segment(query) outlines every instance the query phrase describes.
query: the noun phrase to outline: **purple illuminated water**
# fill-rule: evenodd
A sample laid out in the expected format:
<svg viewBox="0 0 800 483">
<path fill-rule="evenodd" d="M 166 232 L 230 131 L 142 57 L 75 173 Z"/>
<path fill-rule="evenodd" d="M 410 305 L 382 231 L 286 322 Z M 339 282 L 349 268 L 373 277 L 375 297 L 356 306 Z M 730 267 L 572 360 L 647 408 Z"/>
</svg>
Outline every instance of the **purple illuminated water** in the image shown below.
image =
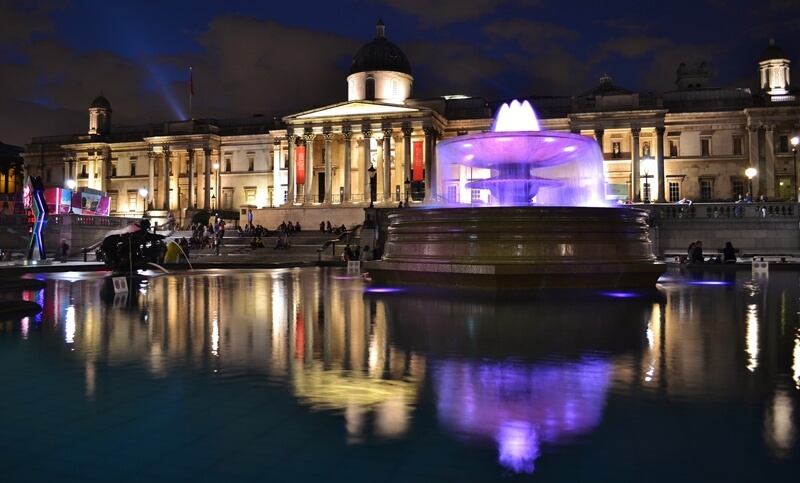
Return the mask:
<svg viewBox="0 0 800 483">
<path fill-rule="evenodd" d="M 436 148 L 443 177 L 469 179 L 464 186 L 468 189 L 490 190 L 491 196 L 488 204 L 492 206 L 606 206 L 602 152 L 594 139 L 578 134 L 540 130 L 538 119 L 529 103 L 515 101 L 500 107 L 491 132 L 461 136 L 441 141 Z M 472 196 L 461 196 L 462 199 L 472 200 Z"/>
</svg>

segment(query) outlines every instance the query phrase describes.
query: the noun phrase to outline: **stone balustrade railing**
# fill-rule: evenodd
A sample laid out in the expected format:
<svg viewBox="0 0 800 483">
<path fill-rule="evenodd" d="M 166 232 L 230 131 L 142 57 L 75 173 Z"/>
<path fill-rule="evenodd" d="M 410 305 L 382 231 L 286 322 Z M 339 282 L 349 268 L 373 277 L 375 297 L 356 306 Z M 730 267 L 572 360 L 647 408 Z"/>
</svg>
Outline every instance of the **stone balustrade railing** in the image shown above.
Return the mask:
<svg viewBox="0 0 800 483">
<path fill-rule="evenodd" d="M 800 213 L 798 209 L 798 203 L 786 202 L 760 202 L 742 203 L 724 202 L 722 203 L 694 203 L 690 204 L 670 203 L 636 205 L 636 207 L 648 210 L 654 219 L 673 219 L 724 218 L 728 219 L 739 218 L 796 218 Z"/>
</svg>

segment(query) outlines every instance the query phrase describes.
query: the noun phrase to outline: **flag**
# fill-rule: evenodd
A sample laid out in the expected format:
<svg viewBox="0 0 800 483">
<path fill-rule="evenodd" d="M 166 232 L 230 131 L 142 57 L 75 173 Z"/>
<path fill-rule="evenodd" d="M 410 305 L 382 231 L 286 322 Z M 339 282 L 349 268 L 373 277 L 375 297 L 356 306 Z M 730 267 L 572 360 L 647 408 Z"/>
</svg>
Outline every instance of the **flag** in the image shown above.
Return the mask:
<svg viewBox="0 0 800 483">
<path fill-rule="evenodd" d="M 190 96 L 193 96 L 194 94 L 193 81 L 193 75 L 192 68 L 190 68 L 190 73 L 189 86 Z"/>
</svg>

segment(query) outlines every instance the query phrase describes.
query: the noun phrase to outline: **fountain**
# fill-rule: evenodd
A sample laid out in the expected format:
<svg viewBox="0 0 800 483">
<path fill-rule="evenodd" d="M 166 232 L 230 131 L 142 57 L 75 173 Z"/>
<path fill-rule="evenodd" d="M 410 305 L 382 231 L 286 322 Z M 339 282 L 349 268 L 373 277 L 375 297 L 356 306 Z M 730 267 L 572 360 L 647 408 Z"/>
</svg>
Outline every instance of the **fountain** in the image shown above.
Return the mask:
<svg viewBox="0 0 800 483">
<path fill-rule="evenodd" d="M 399 210 L 389 214 L 390 226 L 382 260 L 363 264 L 375 284 L 406 284 L 494 290 L 508 292 L 552 288 L 651 288 L 667 268 L 655 259 L 649 238 L 648 212 L 636 208 L 608 205 L 605 200 L 602 154 L 595 140 L 581 135 L 540 130 L 535 114 L 529 104 L 515 101 L 500 108 L 491 132 L 460 136 L 439 142 L 437 149 L 440 172 L 450 174 L 468 170 L 470 180 L 465 188 L 487 190 L 492 194 L 485 206 L 426 208 Z"/>
</svg>

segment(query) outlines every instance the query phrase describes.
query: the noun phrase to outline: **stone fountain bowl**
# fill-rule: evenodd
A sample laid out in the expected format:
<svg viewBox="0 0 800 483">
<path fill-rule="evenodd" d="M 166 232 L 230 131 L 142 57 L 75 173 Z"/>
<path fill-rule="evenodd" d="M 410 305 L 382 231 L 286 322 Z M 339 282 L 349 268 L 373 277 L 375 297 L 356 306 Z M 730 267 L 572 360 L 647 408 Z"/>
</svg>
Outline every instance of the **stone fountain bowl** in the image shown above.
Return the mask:
<svg viewBox="0 0 800 483">
<path fill-rule="evenodd" d="M 364 264 L 375 284 L 406 284 L 511 291 L 522 291 L 547 288 L 651 288 L 666 270 L 665 264 L 656 261 L 649 238 L 648 213 L 640 209 L 625 207 L 529 207 L 442 208 L 401 210 L 389 215 L 390 224 L 382 260 Z"/>
<path fill-rule="evenodd" d="M 550 131 L 510 131 L 508 132 L 492 132 L 471 134 L 443 140 L 437 143 L 437 156 L 441 162 L 457 164 L 479 168 L 498 168 L 499 166 L 511 164 L 534 168 L 561 165 L 584 160 L 590 156 L 599 155 L 600 151 L 595 140 L 583 135 Z"/>
</svg>

